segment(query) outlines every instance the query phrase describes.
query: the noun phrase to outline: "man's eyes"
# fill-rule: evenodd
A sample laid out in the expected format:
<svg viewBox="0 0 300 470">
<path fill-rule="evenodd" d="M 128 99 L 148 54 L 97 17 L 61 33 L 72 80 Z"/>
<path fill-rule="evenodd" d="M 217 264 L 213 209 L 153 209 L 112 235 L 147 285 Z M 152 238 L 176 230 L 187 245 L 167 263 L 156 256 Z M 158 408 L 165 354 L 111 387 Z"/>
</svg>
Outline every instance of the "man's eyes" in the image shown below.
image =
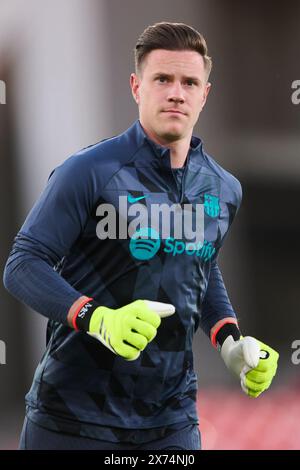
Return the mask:
<svg viewBox="0 0 300 470">
<path fill-rule="evenodd" d="M 167 80 L 168 82 L 168 77 L 162 76 L 160 76 L 155 79 L 162 83 L 166 82 Z"/>
<path fill-rule="evenodd" d="M 157 78 L 156 76 L 156 81 L 159 81 L 159 83 L 164 83 L 173 81 L 170 78 L 166 76 L 158 76 Z M 186 79 L 183 83 L 183 84 L 188 86 L 189 87 L 197 86 L 198 83 L 195 80 L 191 79 Z"/>
<path fill-rule="evenodd" d="M 195 85 L 196 86 L 197 85 L 196 81 L 192 80 L 186 80 L 186 84 L 189 86 L 191 86 Z"/>
</svg>

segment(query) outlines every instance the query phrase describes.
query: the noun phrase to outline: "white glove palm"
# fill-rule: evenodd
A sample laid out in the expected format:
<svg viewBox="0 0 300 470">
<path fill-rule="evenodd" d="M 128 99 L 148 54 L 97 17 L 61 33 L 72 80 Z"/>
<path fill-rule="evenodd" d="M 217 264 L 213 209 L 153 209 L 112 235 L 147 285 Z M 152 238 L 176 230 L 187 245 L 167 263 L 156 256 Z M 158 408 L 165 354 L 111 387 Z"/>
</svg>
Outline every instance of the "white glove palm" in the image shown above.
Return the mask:
<svg viewBox="0 0 300 470">
<path fill-rule="evenodd" d="M 247 371 L 257 366 L 259 361 L 260 347 L 259 343 L 255 338 L 248 336 L 244 338 L 237 341 L 235 341 L 231 335 L 226 338 L 223 344 L 221 350 L 221 355 L 226 365 L 235 375 L 239 376 L 243 370 L 248 369 Z"/>
<path fill-rule="evenodd" d="M 231 335 L 225 339 L 221 349 L 221 355 L 227 367 L 236 375 L 240 378 L 241 386 L 244 392 L 251 397 L 257 397 L 269 387 L 276 373 L 279 355 L 275 350 L 258 340 L 249 336 L 242 338 L 236 342 Z"/>
</svg>

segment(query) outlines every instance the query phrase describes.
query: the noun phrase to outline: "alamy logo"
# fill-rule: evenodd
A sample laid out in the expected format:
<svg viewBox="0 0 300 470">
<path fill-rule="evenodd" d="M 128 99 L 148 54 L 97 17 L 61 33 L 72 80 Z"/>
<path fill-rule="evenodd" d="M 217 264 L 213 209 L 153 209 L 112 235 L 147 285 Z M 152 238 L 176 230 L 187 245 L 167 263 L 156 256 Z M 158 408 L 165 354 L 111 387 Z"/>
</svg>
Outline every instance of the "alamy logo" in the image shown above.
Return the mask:
<svg viewBox="0 0 300 470">
<path fill-rule="evenodd" d="M 6 104 L 6 85 L 4 81 L 2 80 L 0 80 L 0 104 Z"/>
<path fill-rule="evenodd" d="M 157 254 L 160 249 L 165 253 L 175 256 L 179 255 L 196 256 L 205 261 L 209 260 L 215 254 L 216 250 L 213 244 L 204 239 L 204 210 L 212 217 L 217 217 L 219 213 L 219 200 L 216 196 L 206 195 L 205 204 L 174 204 L 170 205 L 166 203 L 147 205 L 137 202 L 128 205 L 130 201 L 143 199 L 147 196 L 135 197 L 129 196 L 119 196 L 117 209 L 113 204 L 105 203 L 98 206 L 95 214 L 101 218 L 96 227 L 97 237 L 102 240 L 109 239 L 130 239 L 129 248 L 131 255 L 137 260 L 150 260 Z"/>
<path fill-rule="evenodd" d="M 128 205 L 128 197 L 119 195 L 117 211 L 113 204 L 107 203 L 100 204 L 97 208 L 96 215 L 101 218 L 96 227 L 96 233 L 98 238 L 102 240 L 109 239 L 123 239 L 132 238 L 135 233 L 142 229 L 151 227 L 158 234 L 158 238 L 165 239 L 172 237 L 176 239 L 184 239 L 203 244 L 204 240 L 204 209 L 203 204 L 196 204 L 193 208 L 193 204 L 174 204 L 170 205 L 166 203 L 157 204 L 155 203 L 151 204 L 149 208 L 144 204 L 138 202 Z"/>
<path fill-rule="evenodd" d="M 300 340 L 294 340 L 291 346 L 292 349 L 294 349 L 294 352 L 292 353 L 291 360 L 294 365 L 299 365 L 300 363 Z"/>
<path fill-rule="evenodd" d="M 300 80 L 294 80 L 292 83 L 291 88 L 295 90 L 292 94 L 291 96 L 291 100 L 294 105 L 299 105 L 300 103 Z"/>
<path fill-rule="evenodd" d="M 0 340 L 0 365 L 5 365 L 6 363 L 6 345 L 4 341 Z"/>
</svg>

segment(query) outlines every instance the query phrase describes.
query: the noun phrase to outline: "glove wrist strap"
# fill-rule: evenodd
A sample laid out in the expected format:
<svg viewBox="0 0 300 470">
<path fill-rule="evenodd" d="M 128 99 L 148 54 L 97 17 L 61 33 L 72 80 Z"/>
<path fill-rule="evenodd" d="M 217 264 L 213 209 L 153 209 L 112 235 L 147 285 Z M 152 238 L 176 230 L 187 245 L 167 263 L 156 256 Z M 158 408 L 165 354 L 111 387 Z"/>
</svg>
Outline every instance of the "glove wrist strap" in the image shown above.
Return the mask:
<svg viewBox="0 0 300 470">
<path fill-rule="evenodd" d="M 241 333 L 236 323 L 237 322 L 233 320 L 228 322 L 227 321 L 222 324 L 221 323 L 212 336 L 211 339 L 213 346 L 217 348 L 220 352 L 220 350 L 223 344 L 227 337 L 231 335 L 235 341 L 239 340 L 241 336 Z"/>
<path fill-rule="evenodd" d="M 234 324 L 230 323 L 227 323 L 219 330 L 216 336 L 216 342 L 217 348 L 220 352 L 220 350 L 224 342 L 229 335 L 231 335 L 234 341 L 238 341 L 240 339 L 241 335 L 239 328 Z"/>
<path fill-rule="evenodd" d="M 100 305 L 91 298 L 87 299 L 85 299 L 83 303 L 79 306 L 73 317 L 72 322 L 73 326 L 76 331 L 80 330 L 83 331 L 89 331 L 89 325 L 91 317 L 94 312 L 99 306 Z"/>
</svg>

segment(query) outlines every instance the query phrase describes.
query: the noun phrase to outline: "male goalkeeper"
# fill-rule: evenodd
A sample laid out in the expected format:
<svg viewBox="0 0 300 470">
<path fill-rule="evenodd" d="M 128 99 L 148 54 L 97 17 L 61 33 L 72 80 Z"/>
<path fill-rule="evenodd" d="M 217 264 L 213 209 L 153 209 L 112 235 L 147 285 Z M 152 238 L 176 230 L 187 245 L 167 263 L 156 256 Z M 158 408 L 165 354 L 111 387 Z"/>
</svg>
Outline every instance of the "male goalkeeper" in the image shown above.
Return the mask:
<svg viewBox="0 0 300 470">
<path fill-rule="evenodd" d="M 72 156 L 52 172 L 46 188 L 34 206 L 16 237 L 4 274 L 5 287 L 16 297 L 49 319 L 47 334 L 47 348 L 36 371 L 31 389 L 26 397 L 26 416 L 20 442 L 20 449 L 138 449 L 151 450 L 184 449 L 193 450 L 201 448 L 196 409 L 197 382 L 193 368 L 192 339 L 199 325 L 219 350 L 226 366 L 236 375 L 245 394 L 255 397 L 268 388 L 276 371 L 278 353 L 252 337 L 242 337 L 217 264 L 217 256 L 241 202 L 240 183 L 206 154 L 200 139 L 191 134 L 205 103 L 211 86 L 208 80 L 212 64 L 203 36 L 190 26 L 176 23 L 160 23 L 147 27 L 138 40 L 135 51 L 136 70 L 131 76 L 131 90 L 139 109 L 139 120 L 122 134 L 89 147 Z"/>
</svg>

